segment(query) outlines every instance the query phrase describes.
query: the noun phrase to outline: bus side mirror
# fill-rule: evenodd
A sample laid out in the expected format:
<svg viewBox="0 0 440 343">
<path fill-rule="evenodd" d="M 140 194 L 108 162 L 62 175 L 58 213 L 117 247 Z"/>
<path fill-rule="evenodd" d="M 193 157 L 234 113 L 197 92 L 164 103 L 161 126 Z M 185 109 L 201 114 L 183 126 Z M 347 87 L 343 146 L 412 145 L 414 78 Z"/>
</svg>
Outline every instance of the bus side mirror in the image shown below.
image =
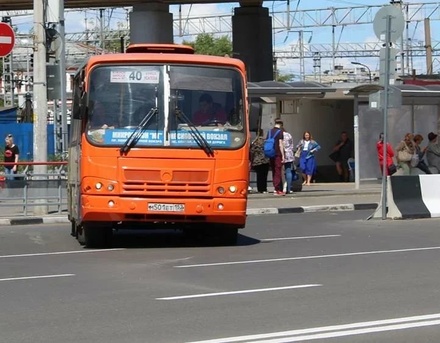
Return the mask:
<svg viewBox="0 0 440 343">
<path fill-rule="evenodd" d="M 83 119 L 87 118 L 88 112 L 87 98 L 87 94 L 85 91 L 82 95 L 80 102 L 80 106 L 79 117 L 78 119 Z"/>
</svg>

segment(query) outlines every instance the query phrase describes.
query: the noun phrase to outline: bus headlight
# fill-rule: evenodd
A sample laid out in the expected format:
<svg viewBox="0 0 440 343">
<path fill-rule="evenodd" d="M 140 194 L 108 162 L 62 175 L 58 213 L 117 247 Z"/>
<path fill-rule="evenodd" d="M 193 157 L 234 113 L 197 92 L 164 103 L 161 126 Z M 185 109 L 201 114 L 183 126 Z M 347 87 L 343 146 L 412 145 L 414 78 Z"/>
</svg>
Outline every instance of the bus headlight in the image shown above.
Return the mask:
<svg viewBox="0 0 440 343">
<path fill-rule="evenodd" d="M 102 183 L 99 182 L 95 184 L 95 188 L 98 190 L 102 189 L 102 185 L 103 187 Z"/>
<path fill-rule="evenodd" d="M 108 192 L 109 191 L 113 191 L 114 189 L 114 185 L 113 184 L 109 184 L 107 187 Z"/>
<path fill-rule="evenodd" d="M 223 210 L 224 209 L 224 205 L 221 203 L 220 202 L 217 206 L 218 210 Z"/>
<path fill-rule="evenodd" d="M 231 186 L 230 185 L 229 190 L 231 193 L 235 193 L 237 191 L 237 187 L 235 186 Z"/>
<path fill-rule="evenodd" d="M 115 206 L 115 205 L 114 201 L 110 200 L 108 203 L 108 207 L 110 207 L 111 208 Z"/>
<path fill-rule="evenodd" d="M 220 187 L 217 188 L 218 193 L 220 194 L 224 194 L 225 193 L 225 189 L 224 188 L 220 186 Z"/>
</svg>

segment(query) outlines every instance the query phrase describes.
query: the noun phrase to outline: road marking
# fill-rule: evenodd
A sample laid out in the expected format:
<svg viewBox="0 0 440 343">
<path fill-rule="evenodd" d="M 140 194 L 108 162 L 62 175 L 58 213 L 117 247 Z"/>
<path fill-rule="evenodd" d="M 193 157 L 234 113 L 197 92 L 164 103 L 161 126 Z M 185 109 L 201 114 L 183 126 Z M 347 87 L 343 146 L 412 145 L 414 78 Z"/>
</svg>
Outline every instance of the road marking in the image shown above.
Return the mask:
<svg viewBox="0 0 440 343">
<path fill-rule="evenodd" d="M 339 237 L 342 235 L 321 235 L 317 236 L 302 236 L 294 237 L 278 238 L 274 238 L 260 239 L 260 241 L 267 242 L 272 241 L 291 240 L 311 239 L 318 238 L 328 238 L 335 237 Z"/>
<path fill-rule="evenodd" d="M 304 341 L 316 339 L 340 337 L 378 332 L 392 331 L 397 330 L 436 325 L 440 325 L 440 313 L 435 314 L 407 317 L 389 319 L 376 321 L 360 322 L 347 324 L 312 328 L 277 332 L 265 334 L 259 334 L 224 338 L 189 342 L 187 343 L 232 343 L 236 342 L 257 343 L 284 343 Z"/>
<path fill-rule="evenodd" d="M 27 257 L 46 256 L 55 255 L 74 254 L 87 253 L 104 252 L 125 250 L 126 249 L 119 248 L 115 248 L 113 249 L 102 249 L 90 250 L 70 251 L 53 252 L 45 253 L 33 253 L 27 254 L 7 255 L 0 255 L 0 258 L 6 258 Z"/>
<path fill-rule="evenodd" d="M 210 297 L 241 294 L 254 293 L 285 290 L 306 288 L 323 286 L 320 284 L 307 284 L 305 285 L 300 285 L 280 287 L 260 289 L 255 289 L 235 291 L 226 292 L 210 293 L 190 295 L 156 298 L 156 300 L 177 300 L 197 298 Z"/>
<path fill-rule="evenodd" d="M 21 280 L 40 279 L 53 278 L 68 277 L 75 276 L 75 274 L 59 274 L 57 275 L 44 275 L 36 276 L 22 277 L 10 278 L 6 278 L 0 279 L 0 281 L 16 281 Z"/>
<path fill-rule="evenodd" d="M 259 260 L 251 260 L 235 261 L 227 262 L 211 263 L 199 264 L 187 265 L 173 266 L 176 268 L 185 268 L 206 267 L 215 266 L 234 265 L 243 264 L 262 263 L 277 262 L 284 261 L 305 260 L 310 259 L 331 258 L 335 257 L 358 256 L 366 255 L 385 254 L 405 252 L 421 251 L 438 250 L 440 249 L 438 245 L 437 247 L 413 248 L 405 249 L 387 250 L 373 251 L 359 252 L 347 253 L 335 254 L 321 255 L 303 256 L 297 257 L 279 258 Z"/>
</svg>

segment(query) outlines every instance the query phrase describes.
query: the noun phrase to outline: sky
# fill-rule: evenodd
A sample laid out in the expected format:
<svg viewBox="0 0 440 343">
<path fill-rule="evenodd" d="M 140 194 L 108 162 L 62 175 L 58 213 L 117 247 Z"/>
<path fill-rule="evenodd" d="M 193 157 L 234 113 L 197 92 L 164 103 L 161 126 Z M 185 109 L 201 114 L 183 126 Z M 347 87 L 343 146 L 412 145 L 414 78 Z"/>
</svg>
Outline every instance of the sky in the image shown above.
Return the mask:
<svg viewBox="0 0 440 343">
<path fill-rule="evenodd" d="M 388 4 L 388 1 L 374 0 L 290 0 L 290 11 L 300 11 L 314 9 L 345 8 L 360 6 L 380 6 Z M 375 36 L 372 23 L 362 25 L 355 25 L 337 26 L 335 30 L 335 43 L 376 43 L 379 39 Z M 191 17 L 200 17 L 214 15 L 229 15 L 233 13 L 234 7 L 238 7 L 239 3 L 229 3 L 227 4 L 182 5 L 182 18 Z M 99 25 L 98 11 L 93 9 L 88 11 L 66 12 L 66 32 L 81 32 L 85 30 L 86 26 L 90 27 Z M 299 34 L 298 29 L 288 31 L 285 27 L 274 32 L 274 51 L 290 51 L 297 48 Z M 332 42 L 332 31 L 331 27 L 304 28 L 304 45 L 328 44 Z M 130 9 L 109 9 L 105 11 L 106 23 L 115 29 L 118 25 L 126 26 L 128 22 L 128 13 Z M 288 9 L 288 0 L 284 1 L 264 1 L 263 6 L 268 8 L 271 16 L 277 18 L 278 23 L 287 23 L 286 17 L 280 14 Z M 352 68 L 351 61 L 357 61 L 368 65 L 371 70 L 377 70 L 379 66 L 378 58 L 338 59 L 334 60 L 336 65 L 341 65 L 345 68 Z M 298 59 L 286 59 L 278 60 L 278 66 L 282 73 L 299 75 L 300 63 Z M 409 25 L 408 35 L 415 43 L 424 44 L 424 36 L 423 23 Z M 19 32 L 28 33 L 32 27 L 33 18 L 30 16 L 14 17 L 13 21 Z M 414 58 L 413 63 L 418 72 L 426 71 L 424 58 Z M 313 74 L 313 61 L 305 58 L 304 62 L 306 74 Z M 322 59 L 321 64 L 321 70 L 332 69 L 333 59 Z M 430 30 L 434 33 L 440 28 L 440 22 L 432 21 Z M 170 6 L 170 11 L 174 14 L 174 19 L 178 18 L 179 6 Z M 406 0 L 405 3 L 440 3 L 434 1 L 412 0 Z M 440 71 L 440 63 L 434 58 L 434 72 Z M 307 12 L 316 19 L 319 14 L 324 15 L 324 12 L 316 12 Z M 354 12 L 353 18 L 363 13 L 359 10 Z M 370 16 L 374 16 L 376 9 L 369 12 Z M 180 44 L 181 38 L 176 37 L 175 42 Z M 186 40 L 190 40 L 195 37 L 182 37 Z M 432 34 L 432 39 L 436 41 L 436 35 Z M 440 14 L 436 14 L 435 18 L 440 19 Z M 339 10 L 341 15 L 345 11 Z M 418 14 L 423 17 L 423 12 Z"/>
</svg>

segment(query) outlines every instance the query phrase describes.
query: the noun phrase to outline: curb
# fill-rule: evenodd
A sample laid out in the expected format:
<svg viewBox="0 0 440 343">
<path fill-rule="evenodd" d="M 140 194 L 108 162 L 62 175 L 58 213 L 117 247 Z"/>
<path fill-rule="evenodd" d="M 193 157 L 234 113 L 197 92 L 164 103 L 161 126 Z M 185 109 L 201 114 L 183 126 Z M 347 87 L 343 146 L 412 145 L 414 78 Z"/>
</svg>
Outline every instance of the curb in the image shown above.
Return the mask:
<svg viewBox="0 0 440 343">
<path fill-rule="evenodd" d="M 349 211 L 360 210 L 373 210 L 377 209 L 378 203 L 362 203 L 360 204 L 347 204 L 325 205 L 304 206 L 298 207 L 268 208 L 257 208 L 247 209 L 246 214 L 250 215 L 285 214 L 303 213 L 324 212 Z M 55 216 L 49 217 L 25 217 L 6 219 L 0 219 L 0 226 L 15 225 L 49 224 L 64 223 L 71 223 L 66 216 Z"/>
<path fill-rule="evenodd" d="M 277 214 L 283 214 L 302 213 L 325 212 L 347 211 L 362 210 L 373 210 L 377 209 L 378 203 L 362 203 L 360 204 L 345 204 L 325 205 L 321 205 L 307 206 L 284 208 L 255 208 L 246 210 L 247 215 L 254 215 Z"/>
<path fill-rule="evenodd" d="M 22 225 L 43 224 L 65 223 L 69 223 L 67 216 L 65 217 L 26 217 L 18 218 L 4 219 L 0 219 L 0 225 Z"/>
</svg>

